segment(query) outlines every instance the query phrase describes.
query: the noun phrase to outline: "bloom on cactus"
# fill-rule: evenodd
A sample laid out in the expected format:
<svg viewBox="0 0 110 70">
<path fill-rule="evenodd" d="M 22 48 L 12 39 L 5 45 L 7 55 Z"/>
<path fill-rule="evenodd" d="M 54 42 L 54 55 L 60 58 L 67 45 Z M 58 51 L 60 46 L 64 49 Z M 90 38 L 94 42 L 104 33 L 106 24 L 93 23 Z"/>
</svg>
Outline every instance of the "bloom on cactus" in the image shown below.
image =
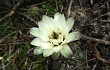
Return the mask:
<svg viewBox="0 0 110 70">
<path fill-rule="evenodd" d="M 72 56 L 73 54 L 72 50 L 70 48 L 67 44 L 70 42 L 78 40 L 80 37 L 80 33 L 75 31 L 74 32 L 70 32 L 70 29 L 71 31 L 73 24 L 74 26 L 74 19 L 72 17 L 67 20 L 65 19 L 64 14 L 56 13 L 54 16 L 54 18 L 46 16 L 45 14 L 40 22 L 38 22 L 38 28 L 36 27 L 31 28 L 30 30 L 30 34 L 34 36 L 35 37 L 37 37 L 31 41 L 31 45 L 33 45 L 37 47 L 34 50 L 34 54 L 37 55 L 42 54 L 42 52 L 44 57 L 49 57 L 47 56 L 53 55 L 51 56 L 55 59 L 58 58 L 61 53 L 65 58 L 68 58 Z"/>
</svg>

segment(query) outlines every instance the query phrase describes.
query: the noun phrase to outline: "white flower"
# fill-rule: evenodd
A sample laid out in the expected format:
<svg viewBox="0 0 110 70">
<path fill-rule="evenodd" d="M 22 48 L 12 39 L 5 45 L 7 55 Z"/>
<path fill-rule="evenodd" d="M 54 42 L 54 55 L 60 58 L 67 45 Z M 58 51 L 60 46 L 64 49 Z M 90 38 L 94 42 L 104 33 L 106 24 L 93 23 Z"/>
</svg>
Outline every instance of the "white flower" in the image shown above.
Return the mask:
<svg viewBox="0 0 110 70">
<path fill-rule="evenodd" d="M 42 52 L 44 57 L 49 57 L 47 56 L 53 55 L 51 56 L 55 59 L 58 58 L 61 53 L 64 57 L 68 58 L 72 56 L 73 55 L 72 51 L 68 45 L 66 44 L 68 43 L 79 39 L 80 37 L 80 33 L 78 32 L 71 32 L 70 34 L 70 29 L 71 31 L 73 24 L 74 26 L 74 22 L 73 18 L 69 18 L 66 22 L 64 15 L 59 13 L 56 13 L 54 16 L 54 18 L 50 18 L 50 17 L 44 15 L 41 21 L 39 22 L 38 23 L 38 28 L 36 27 L 34 27 L 30 29 L 30 33 L 35 37 L 37 37 L 33 40 L 32 40 L 31 44 L 35 46 L 37 46 L 34 50 L 34 54 L 37 55 L 42 54 Z"/>
</svg>

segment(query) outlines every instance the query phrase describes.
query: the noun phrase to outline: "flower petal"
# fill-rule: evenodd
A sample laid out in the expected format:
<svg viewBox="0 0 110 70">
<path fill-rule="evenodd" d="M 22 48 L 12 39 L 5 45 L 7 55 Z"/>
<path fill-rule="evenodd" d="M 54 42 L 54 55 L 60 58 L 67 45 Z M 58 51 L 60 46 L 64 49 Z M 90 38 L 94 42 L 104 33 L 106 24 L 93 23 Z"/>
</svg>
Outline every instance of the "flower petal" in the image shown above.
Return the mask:
<svg viewBox="0 0 110 70">
<path fill-rule="evenodd" d="M 53 48 L 53 45 L 49 43 L 43 43 L 40 45 L 41 49 L 49 49 Z"/>
<path fill-rule="evenodd" d="M 31 34 L 36 37 L 40 36 L 39 35 L 39 29 L 35 27 L 34 27 L 30 29 L 30 34 Z"/>
<path fill-rule="evenodd" d="M 53 50 L 49 49 L 47 50 L 43 50 L 43 56 L 46 57 L 47 57 L 53 54 L 55 52 Z"/>
<path fill-rule="evenodd" d="M 80 39 L 80 33 L 78 32 L 71 32 L 73 33 L 69 33 L 66 38 L 66 43 Z"/>
<path fill-rule="evenodd" d="M 54 16 L 54 20 L 56 21 L 60 18 L 58 17 L 61 16 L 61 14 L 60 13 L 56 13 Z"/>
<path fill-rule="evenodd" d="M 51 34 L 46 34 L 46 32 L 44 33 L 45 32 L 40 32 L 39 34 L 39 38 L 43 40 L 41 41 L 43 41 L 47 42 L 49 39 L 49 35 Z"/>
<path fill-rule="evenodd" d="M 32 40 L 30 44 L 36 46 L 41 46 L 39 45 L 43 42 L 38 38 L 36 38 Z"/>
<path fill-rule="evenodd" d="M 46 24 L 46 22 L 38 22 L 38 25 L 41 32 L 48 34 L 48 32 L 51 32 L 51 28 L 48 26 L 48 24 Z M 48 31 L 48 32 L 47 31 Z"/>
<path fill-rule="evenodd" d="M 54 60 L 58 58 L 60 56 L 60 52 L 56 52 L 58 53 L 54 53 L 53 52 L 52 57 Z"/>
<path fill-rule="evenodd" d="M 65 28 L 68 33 L 72 28 L 74 24 L 74 19 L 72 17 L 68 19 L 66 25 L 68 26 Z"/>
<path fill-rule="evenodd" d="M 70 48 L 66 43 L 64 46 L 63 44 L 63 47 L 61 51 L 60 51 L 63 56 L 67 58 L 71 57 L 73 54 L 72 50 Z"/>
<path fill-rule="evenodd" d="M 48 41 L 49 37 L 48 39 L 49 35 L 53 32 L 52 31 L 48 25 L 42 22 L 38 22 L 39 30 L 40 30 L 39 37 L 44 41 Z"/>
<path fill-rule="evenodd" d="M 44 24 L 48 25 L 49 30 L 55 30 L 57 27 L 56 21 L 54 19 L 44 15 L 43 17 L 43 21 L 42 19 L 43 23 L 46 23 Z"/>
<path fill-rule="evenodd" d="M 52 50 L 57 53 L 58 52 L 62 49 L 62 46 L 60 45 L 58 46 L 54 46 L 54 48 Z"/>
<path fill-rule="evenodd" d="M 40 47 L 36 47 L 34 50 L 34 54 L 37 55 L 41 54 L 42 53 L 42 49 L 41 51 Z"/>
<path fill-rule="evenodd" d="M 57 27 L 58 25 L 60 30 L 64 30 L 64 29 L 66 26 L 66 21 L 64 15 L 65 14 L 63 14 L 59 16 L 60 20 L 59 18 L 57 22 L 56 21 L 57 25 Z"/>
<path fill-rule="evenodd" d="M 54 29 L 55 25 L 54 27 L 54 19 L 44 15 L 42 21 L 46 24 L 49 26 L 47 27 L 51 27 L 49 28 Z"/>
<path fill-rule="evenodd" d="M 45 15 L 43 15 L 42 21 L 46 23 L 45 24 L 51 25 L 53 23 L 49 22 L 54 20 L 53 19 Z"/>
<path fill-rule="evenodd" d="M 40 31 L 40 35 L 39 36 L 43 41 L 44 39 L 44 41 L 48 39 L 48 37 L 53 31 L 51 27 L 53 27 L 48 24 L 49 23 L 43 22 L 39 22 L 38 24 Z"/>
</svg>

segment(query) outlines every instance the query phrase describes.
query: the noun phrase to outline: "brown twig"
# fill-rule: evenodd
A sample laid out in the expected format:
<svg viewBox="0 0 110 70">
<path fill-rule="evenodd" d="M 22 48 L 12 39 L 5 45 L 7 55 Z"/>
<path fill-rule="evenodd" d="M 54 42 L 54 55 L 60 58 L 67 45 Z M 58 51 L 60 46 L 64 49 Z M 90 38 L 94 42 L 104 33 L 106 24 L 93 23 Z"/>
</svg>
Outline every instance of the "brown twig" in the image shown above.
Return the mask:
<svg viewBox="0 0 110 70">
<path fill-rule="evenodd" d="M 78 0 L 80 5 L 80 8 L 82 8 L 81 0 Z"/>
<path fill-rule="evenodd" d="M 7 18 L 8 17 L 12 16 L 13 15 L 15 10 L 16 10 L 19 5 L 20 7 L 21 2 L 23 2 L 23 0 L 19 0 L 17 4 L 14 6 L 13 7 L 11 10 L 11 11 L 1 18 L 0 17 L 0 22 Z"/>
<path fill-rule="evenodd" d="M 93 45 L 94 49 L 96 58 L 104 63 L 106 63 L 110 64 L 110 61 L 107 60 L 102 57 L 100 53 L 96 47 L 96 44 Z"/>
<path fill-rule="evenodd" d="M 103 22 L 110 23 L 110 20 L 100 20 L 100 22 Z"/>
<path fill-rule="evenodd" d="M 92 70 L 95 70 L 98 63 L 98 60 L 93 67 Z"/>
<path fill-rule="evenodd" d="M 14 11 L 10 11 L 10 12 L 1 18 L 0 17 L 0 22 L 7 18 L 8 17 L 13 15 Z"/>
<path fill-rule="evenodd" d="M 100 61 L 104 63 L 110 64 L 110 61 L 103 58 L 98 50 L 96 46 L 99 44 L 95 43 L 92 43 L 94 44 L 90 44 L 89 47 L 92 48 L 95 54 L 95 57 Z"/>
<path fill-rule="evenodd" d="M 85 62 L 80 65 L 75 67 L 73 70 L 75 70 L 79 67 L 87 63 L 96 59 L 97 58 L 93 58 Z"/>
<path fill-rule="evenodd" d="M 9 34 L 8 34 L 2 38 L 0 39 L 0 43 L 2 43 L 6 37 L 7 37 L 17 32 L 15 31 L 13 32 Z"/>
<path fill-rule="evenodd" d="M 45 1 L 40 3 L 29 5 L 31 6 L 27 6 L 27 7 L 31 7 L 41 5 L 46 3 L 47 2 L 49 1 L 47 0 Z"/>
<path fill-rule="evenodd" d="M 19 70 L 16 64 L 16 61 L 20 54 L 21 54 L 22 50 L 21 48 L 19 49 L 15 52 L 15 53 L 14 57 L 13 62 L 12 64 L 15 70 Z"/>
<path fill-rule="evenodd" d="M 68 8 L 67 14 L 67 18 L 69 18 L 70 14 L 71 7 L 73 2 L 73 0 L 71 0 Z"/>
<path fill-rule="evenodd" d="M 37 20 L 36 22 L 34 19 L 23 13 L 19 13 L 31 21 L 37 24 Z"/>
<path fill-rule="evenodd" d="M 110 12 L 107 12 L 107 13 L 100 15 L 102 16 L 97 17 L 89 22 L 90 23 L 91 23 L 96 20 L 104 16 L 109 14 Z"/>
<path fill-rule="evenodd" d="M 110 41 L 108 41 L 100 39 L 90 37 L 84 36 L 86 35 L 81 35 L 81 38 L 90 40 L 98 43 L 102 43 L 106 45 L 110 45 Z"/>
</svg>

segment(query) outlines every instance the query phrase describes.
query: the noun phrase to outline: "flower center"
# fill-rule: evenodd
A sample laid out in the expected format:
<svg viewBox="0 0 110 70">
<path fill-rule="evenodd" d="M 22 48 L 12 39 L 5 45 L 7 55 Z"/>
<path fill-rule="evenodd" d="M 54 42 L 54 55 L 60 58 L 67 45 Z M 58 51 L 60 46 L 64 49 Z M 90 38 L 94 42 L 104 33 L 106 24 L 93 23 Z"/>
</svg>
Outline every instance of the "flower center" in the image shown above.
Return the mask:
<svg viewBox="0 0 110 70">
<path fill-rule="evenodd" d="M 49 42 L 55 46 L 61 45 L 63 41 L 64 38 L 63 37 L 62 33 L 59 31 L 55 32 L 54 30 L 51 35 L 49 37 Z"/>
<path fill-rule="evenodd" d="M 59 38 L 59 34 L 54 32 L 53 33 L 52 35 L 53 39 L 58 39 Z"/>
</svg>

